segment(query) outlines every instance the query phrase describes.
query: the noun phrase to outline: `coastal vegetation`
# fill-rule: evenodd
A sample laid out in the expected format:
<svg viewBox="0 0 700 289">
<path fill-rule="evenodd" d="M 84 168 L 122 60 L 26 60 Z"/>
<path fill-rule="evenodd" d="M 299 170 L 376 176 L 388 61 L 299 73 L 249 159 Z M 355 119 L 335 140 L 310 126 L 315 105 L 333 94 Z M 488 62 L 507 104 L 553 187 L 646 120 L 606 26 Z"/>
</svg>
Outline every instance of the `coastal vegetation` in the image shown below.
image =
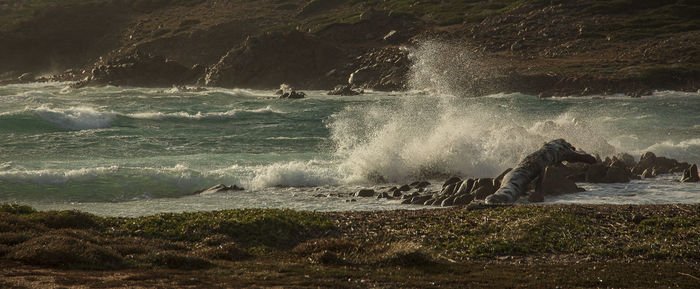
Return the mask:
<svg viewBox="0 0 700 289">
<path fill-rule="evenodd" d="M 687 287 L 697 283 L 700 231 L 699 205 L 527 205 L 433 210 L 361 212 L 312 212 L 267 209 L 229 210 L 210 212 L 169 213 L 133 218 L 102 217 L 77 211 L 37 211 L 25 205 L 1 204 L 0 212 L 0 261 L 15 271 L 3 271 L 3 284 L 31 284 L 17 276 L 44 268 L 65 274 L 67 279 L 78 280 L 92 274 L 82 270 L 99 270 L 101 276 L 118 273 L 130 276 L 122 285 L 139 279 L 140 284 L 161 284 L 164 270 L 176 269 L 175 282 L 183 282 L 205 269 L 207 276 L 188 281 L 195 285 L 204 285 L 217 279 L 249 284 L 316 286 L 356 287 L 368 284 L 391 284 L 395 286 L 425 286 L 432 281 L 452 288 L 472 284 L 494 287 L 520 284 L 526 287 L 544 286 L 586 287 L 599 282 L 611 287 L 635 287 L 655 281 L 663 285 Z M 653 268 L 654 274 L 638 278 L 624 278 L 624 274 L 635 274 Z M 523 272 L 532 279 L 515 277 L 516 272 Z M 98 278 L 89 282 L 96 284 L 105 281 Z M 356 278 L 366 280 L 359 283 L 348 281 Z M 16 277 L 6 279 L 10 272 Z"/>
</svg>

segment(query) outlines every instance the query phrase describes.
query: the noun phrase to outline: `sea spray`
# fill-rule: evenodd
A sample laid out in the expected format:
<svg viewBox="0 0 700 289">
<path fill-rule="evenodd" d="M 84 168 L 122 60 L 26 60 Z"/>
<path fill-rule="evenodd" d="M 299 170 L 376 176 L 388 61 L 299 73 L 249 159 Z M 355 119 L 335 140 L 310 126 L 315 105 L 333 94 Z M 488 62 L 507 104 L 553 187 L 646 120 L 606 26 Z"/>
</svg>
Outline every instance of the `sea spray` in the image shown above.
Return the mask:
<svg viewBox="0 0 700 289">
<path fill-rule="evenodd" d="M 420 43 L 410 52 L 413 63 L 410 73 L 410 86 L 420 93 L 405 94 L 397 102 L 350 107 L 332 116 L 328 126 L 331 131 L 331 137 L 337 147 L 336 155 L 343 160 L 339 169 L 349 182 L 402 182 L 417 178 L 436 178 L 453 174 L 477 177 L 495 176 L 505 169 L 514 165 L 523 157 L 550 139 L 565 138 L 581 149 L 606 156 L 616 151 L 596 130 L 590 123 L 566 113 L 543 120 L 535 116 L 524 114 L 520 108 L 506 101 L 511 98 L 533 98 L 529 96 L 514 94 L 499 94 L 491 98 L 502 105 L 488 105 L 484 101 L 458 97 L 479 94 L 479 79 L 490 73 L 487 62 L 472 54 L 468 45 L 427 40 Z"/>
<path fill-rule="evenodd" d="M 494 83 L 485 83 L 485 79 L 489 78 L 497 74 L 496 66 L 490 64 L 489 59 L 479 56 L 479 50 L 468 43 L 460 41 L 451 41 L 424 39 L 411 49 L 409 55 L 412 65 L 409 73 L 408 87 L 414 90 L 425 91 L 431 94 L 440 95 L 463 96 L 480 96 L 499 91 L 494 87 Z"/>
</svg>

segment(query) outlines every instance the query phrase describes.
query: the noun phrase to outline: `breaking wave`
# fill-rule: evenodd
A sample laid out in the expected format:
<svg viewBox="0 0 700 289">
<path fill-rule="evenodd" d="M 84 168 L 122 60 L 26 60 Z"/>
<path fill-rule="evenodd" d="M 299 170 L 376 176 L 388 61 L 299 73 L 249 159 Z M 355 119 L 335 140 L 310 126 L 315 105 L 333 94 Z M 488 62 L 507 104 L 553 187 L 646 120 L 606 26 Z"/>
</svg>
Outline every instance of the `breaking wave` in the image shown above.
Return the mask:
<svg viewBox="0 0 700 289">
<path fill-rule="evenodd" d="M 44 106 L 35 109 L 32 111 L 42 119 L 60 127 L 71 130 L 78 130 L 97 129 L 109 127 L 114 119 L 116 114 L 112 112 L 102 112 L 90 107 L 72 107 L 64 109 L 54 109 Z"/>
<path fill-rule="evenodd" d="M 159 112 L 146 112 L 129 114 L 125 115 L 132 118 L 141 119 L 159 120 L 168 119 L 189 119 L 193 120 L 212 119 L 222 119 L 233 118 L 241 115 L 242 114 L 282 114 L 285 112 L 273 109 L 269 106 L 263 108 L 246 110 L 234 109 L 223 112 L 212 112 L 204 113 L 200 112 L 194 113 L 190 113 L 182 111 L 169 113 Z"/>
</svg>

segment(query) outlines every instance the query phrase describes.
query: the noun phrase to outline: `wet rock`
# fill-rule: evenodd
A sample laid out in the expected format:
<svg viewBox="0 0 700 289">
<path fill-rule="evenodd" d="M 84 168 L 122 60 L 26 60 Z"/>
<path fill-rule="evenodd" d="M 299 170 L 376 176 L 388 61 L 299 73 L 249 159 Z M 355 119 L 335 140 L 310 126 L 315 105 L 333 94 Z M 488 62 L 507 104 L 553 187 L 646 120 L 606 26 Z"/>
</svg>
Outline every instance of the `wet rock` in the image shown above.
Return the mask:
<svg viewBox="0 0 700 289">
<path fill-rule="evenodd" d="M 351 96 L 358 95 L 363 93 L 363 91 L 361 91 L 353 90 L 351 85 L 349 84 L 345 84 L 347 85 L 339 85 L 335 86 L 335 88 L 327 93 L 327 95 L 332 95 Z"/>
<path fill-rule="evenodd" d="M 217 193 L 226 192 L 242 191 L 244 188 L 236 186 L 236 185 L 227 186 L 223 184 L 219 184 L 212 187 L 203 190 L 197 191 L 194 193 L 197 194 L 204 195 Z"/>
<path fill-rule="evenodd" d="M 498 180 L 499 182 L 502 181 L 506 174 L 510 172 L 514 168 L 509 168 L 505 170 L 501 173 L 501 174 L 497 176 L 494 180 Z"/>
<path fill-rule="evenodd" d="M 587 170 L 585 174 L 585 181 L 591 183 L 601 183 L 604 178 L 606 174 L 607 168 L 601 163 L 595 163 L 597 164 L 590 165 Z"/>
<path fill-rule="evenodd" d="M 440 206 L 444 207 L 451 206 L 454 204 L 454 199 L 458 197 L 457 195 L 453 195 L 446 198 L 440 203 Z"/>
<path fill-rule="evenodd" d="M 454 176 L 451 177 L 443 183 L 442 187 L 444 188 L 445 187 L 452 184 L 457 183 L 461 181 L 461 178 Z"/>
<path fill-rule="evenodd" d="M 423 204 L 428 200 L 432 198 L 432 195 L 421 195 L 423 196 L 418 196 L 411 198 L 410 203 L 413 204 Z"/>
<path fill-rule="evenodd" d="M 645 170 L 650 169 L 654 169 L 657 175 L 660 174 L 664 174 L 674 172 L 680 172 L 691 166 L 686 163 L 681 163 L 676 160 L 663 157 L 659 157 L 650 152 L 647 152 L 641 157 L 639 162 L 632 169 L 632 174 L 641 174 Z"/>
<path fill-rule="evenodd" d="M 629 171 L 624 168 L 616 167 L 617 166 L 612 166 L 607 169 L 606 174 L 603 180 L 603 182 L 608 183 L 625 183 L 630 181 Z"/>
<path fill-rule="evenodd" d="M 454 193 L 455 195 L 468 194 L 472 189 L 475 182 L 473 179 L 468 179 L 462 182 L 461 182 L 460 186 L 456 189 Z"/>
<path fill-rule="evenodd" d="M 393 199 L 393 196 L 389 194 L 391 193 L 386 192 L 382 192 L 378 194 L 376 198 L 379 199 L 385 198 L 386 199 Z"/>
<path fill-rule="evenodd" d="M 32 82 L 36 80 L 36 75 L 30 72 L 28 72 L 20 75 L 17 79 L 20 83 L 23 83 Z"/>
<path fill-rule="evenodd" d="M 401 199 L 408 199 L 410 200 L 412 198 L 420 195 L 420 193 L 416 192 L 414 192 L 409 194 L 403 195 L 402 194 Z"/>
<path fill-rule="evenodd" d="M 469 204 L 473 199 L 474 201 L 474 195 L 472 194 L 465 194 L 463 195 L 457 196 L 454 200 L 453 205 L 457 206 L 461 206 Z"/>
<path fill-rule="evenodd" d="M 362 189 L 357 192 L 356 192 L 354 196 L 357 197 L 370 197 L 374 196 L 375 192 L 373 189 Z"/>
<path fill-rule="evenodd" d="M 301 99 L 306 97 L 304 96 L 306 96 L 304 92 L 299 92 L 292 90 L 293 91 L 283 93 L 279 98 L 282 99 L 288 98 L 289 99 Z"/>
<path fill-rule="evenodd" d="M 461 182 L 456 182 L 458 183 L 452 183 L 444 187 L 440 193 L 442 195 L 449 195 L 453 194 L 458 187 L 457 186 L 457 185 L 461 185 Z"/>
<path fill-rule="evenodd" d="M 540 177 L 541 178 L 538 183 L 534 192 L 529 197 L 529 201 L 534 202 L 543 202 L 545 196 L 574 193 L 584 191 L 580 188 L 574 182 L 566 177 L 566 172 L 565 168 L 548 166 Z"/>
<path fill-rule="evenodd" d="M 683 175 L 681 179 L 681 182 L 696 182 L 700 181 L 700 176 L 698 173 L 698 168 L 696 164 L 693 164 L 693 165 L 683 172 Z"/>
<path fill-rule="evenodd" d="M 418 182 L 414 182 L 409 186 L 419 189 L 424 188 L 431 185 L 429 184 L 431 183 L 424 181 L 416 181 Z"/>
<path fill-rule="evenodd" d="M 634 167 L 636 164 L 635 158 L 632 156 L 626 153 L 621 153 L 613 157 L 622 161 L 626 164 L 627 167 Z"/>
<path fill-rule="evenodd" d="M 476 181 L 473 187 L 471 194 L 474 198 L 474 199 L 483 200 L 490 195 L 496 192 L 497 188 L 493 186 L 493 180 L 489 178 L 481 178 Z"/>
</svg>

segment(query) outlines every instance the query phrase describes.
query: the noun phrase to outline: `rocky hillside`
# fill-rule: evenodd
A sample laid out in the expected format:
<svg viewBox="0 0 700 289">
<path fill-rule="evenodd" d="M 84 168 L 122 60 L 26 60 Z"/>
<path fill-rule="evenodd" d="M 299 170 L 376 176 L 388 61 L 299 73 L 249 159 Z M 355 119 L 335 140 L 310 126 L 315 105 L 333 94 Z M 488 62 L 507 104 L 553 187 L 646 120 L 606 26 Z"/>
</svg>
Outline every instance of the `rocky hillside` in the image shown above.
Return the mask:
<svg viewBox="0 0 700 289">
<path fill-rule="evenodd" d="M 429 41 L 449 44 L 431 48 L 440 55 L 431 55 L 429 61 L 450 63 L 442 73 L 454 76 L 440 84 L 447 92 L 462 95 L 478 95 L 501 91 L 518 91 L 546 96 L 557 95 L 576 95 L 623 92 L 635 96 L 647 94 L 653 89 L 697 90 L 700 85 L 700 47 L 700 2 L 693 0 L 661 1 L 612 0 L 608 1 L 580 0 L 401 1 L 277 0 L 246 1 L 240 0 L 91 0 L 87 1 L 3 0 L 0 4 L 0 81 L 13 82 L 24 73 L 23 81 L 44 77 L 59 80 L 84 80 L 80 85 L 131 84 L 162 86 L 164 81 L 151 83 L 133 78 L 174 80 L 172 84 L 194 84 L 233 87 L 273 88 L 284 82 L 302 88 L 328 89 L 351 80 L 354 87 L 393 90 L 406 89 L 414 75 L 410 67 L 428 60 L 413 52 Z M 161 67 L 175 64 L 191 70 L 174 76 L 154 77 L 150 75 Z M 143 59 L 161 58 L 173 63 L 152 68 L 142 64 L 128 65 L 139 55 L 149 55 Z"/>
</svg>

